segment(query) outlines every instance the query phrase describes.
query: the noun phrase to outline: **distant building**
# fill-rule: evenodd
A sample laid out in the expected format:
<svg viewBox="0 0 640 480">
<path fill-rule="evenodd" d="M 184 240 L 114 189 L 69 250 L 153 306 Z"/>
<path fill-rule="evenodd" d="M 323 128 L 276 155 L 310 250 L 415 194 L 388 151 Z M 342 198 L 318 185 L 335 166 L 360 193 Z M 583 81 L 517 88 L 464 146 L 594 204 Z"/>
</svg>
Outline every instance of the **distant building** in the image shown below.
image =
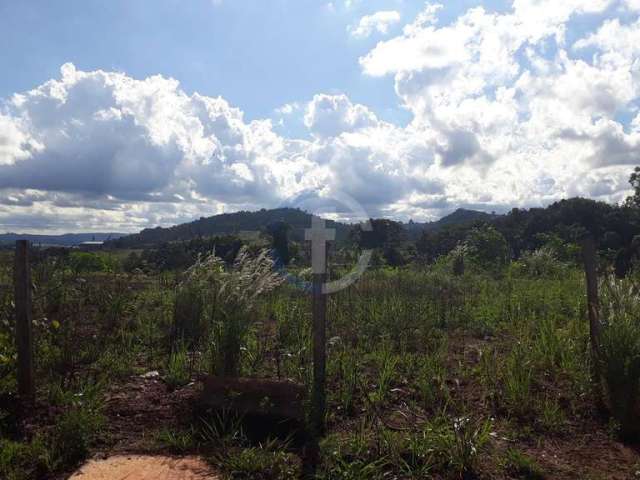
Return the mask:
<svg viewBox="0 0 640 480">
<path fill-rule="evenodd" d="M 100 250 L 103 248 L 104 242 L 102 241 L 85 241 L 85 242 L 78 243 L 77 248 L 83 251 L 95 251 Z"/>
</svg>

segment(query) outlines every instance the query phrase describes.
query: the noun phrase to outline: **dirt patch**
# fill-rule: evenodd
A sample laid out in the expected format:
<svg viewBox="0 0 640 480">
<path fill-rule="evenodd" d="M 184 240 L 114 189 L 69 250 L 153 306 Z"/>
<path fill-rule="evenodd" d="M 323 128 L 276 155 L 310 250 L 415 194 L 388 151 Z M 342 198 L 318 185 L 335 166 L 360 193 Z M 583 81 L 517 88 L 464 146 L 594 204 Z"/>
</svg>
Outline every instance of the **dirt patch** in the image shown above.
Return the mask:
<svg viewBox="0 0 640 480">
<path fill-rule="evenodd" d="M 105 398 L 105 414 L 107 418 L 106 430 L 109 453 L 156 453 L 157 447 L 156 437 L 163 430 L 177 430 L 188 425 L 192 419 L 193 403 L 198 391 L 197 383 L 172 391 L 159 377 L 145 378 L 141 376 L 136 376 L 121 384 L 112 386 Z"/>
<path fill-rule="evenodd" d="M 190 457 L 178 458 L 159 456 L 116 456 L 101 460 L 91 460 L 71 476 L 69 480 L 159 480 L 216 480 L 221 478 L 209 468 L 207 464 L 197 457 Z"/>
</svg>

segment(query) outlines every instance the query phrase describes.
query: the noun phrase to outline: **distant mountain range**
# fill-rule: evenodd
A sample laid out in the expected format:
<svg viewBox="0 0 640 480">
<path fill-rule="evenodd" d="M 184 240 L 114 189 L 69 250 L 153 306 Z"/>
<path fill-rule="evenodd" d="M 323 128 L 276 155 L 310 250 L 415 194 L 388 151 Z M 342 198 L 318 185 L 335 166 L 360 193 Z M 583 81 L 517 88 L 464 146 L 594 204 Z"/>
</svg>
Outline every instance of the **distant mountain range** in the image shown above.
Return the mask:
<svg viewBox="0 0 640 480">
<path fill-rule="evenodd" d="M 279 208 L 277 209 L 263 209 L 253 212 L 243 211 L 206 217 L 187 223 L 165 228 L 159 227 L 143 230 L 139 233 L 130 235 L 119 233 L 83 233 L 56 235 L 39 235 L 10 233 L 0 234 L 0 245 L 11 244 L 19 239 L 26 239 L 35 244 L 69 247 L 87 241 L 103 241 L 114 248 L 144 248 L 166 242 L 189 240 L 195 238 L 217 236 L 230 234 L 241 235 L 254 234 L 264 231 L 271 223 L 284 222 L 290 226 L 290 238 L 297 241 L 304 241 L 304 230 L 310 227 L 313 215 L 300 209 L 292 208 Z M 473 223 L 479 221 L 493 221 L 498 215 L 461 208 L 437 221 L 424 223 L 416 222 L 402 223 L 410 238 L 415 239 L 424 231 L 433 231 L 448 225 Z M 352 226 L 348 224 L 327 220 L 326 227 L 336 229 L 336 240 L 341 241 L 347 239 Z"/>
<path fill-rule="evenodd" d="M 231 234 L 241 235 L 250 232 L 260 232 L 265 230 L 267 226 L 277 222 L 284 222 L 290 226 L 290 238 L 297 241 L 304 241 L 304 230 L 310 227 L 313 215 L 296 208 L 280 208 L 271 210 L 262 209 L 254 212 L 244 211 L 218 215 L 167 228 L 158 227 L 151 229 L 146 229 L 137 234 L 125 236 L 109 243 L 116 248 L 139 248 L 165 242 L 189 240 L 195 238 Z M 351 227 L 343 223 L 327 220 L 325 226 L 336 230 L 336 240 L 340 241 L 346 239 Z"/>
<path fill-rule="evenodd" d="M 304 230 L 310 227 L 313 215 L 300 209 L 290 208 L 280 208 L 268 210 L 264 209 L 254 212 L 244 211 L 218 215 L 167 228 L 158 227 L 151 229 L 146 229 L 137 234 L 125 236 L 109 242 L 111 246 L 118 248 L 141 248 L 165 242 L 190 240 L 194 238 L 230 234 L 242 235 L 251 232 L 262 232 L 271 224 L 277 222 L 284 222 L 291 227 L 290 238 L 297 241 L 304 241 Z M 471 210 L 459 209 L 437 221 L 425 223 L 411 222 L 403 224 L 410 238 L 417 238 L 423 230 L 432 231 L 447 225 L 472 223 L 478 221 L 492 221 L 497 215 Z M 336 241 L 346 240 L 352 227 L 348 224 L 327 220 L 326 227 L 336 229 Z"/>
<path fill-rule="evenodd" d="M 4 234 L 0 234 L 0 245 L 12 244 L 17 240 L 27 240 L 36 245 L 45 245 L 70 247 L 86 241 L 105 241 L 122 237 L 127 234 L 119 233 L 79 233 L 56 235 L 19 234 L 16 233 L 8 233 Z"/>
<path fill-rule="evenodd" d="M 403 225 L 408 232 L 410 237 L 417 237 L 424 231 L 434 231 L 449 225 L 460 225 L 478 222 L 490 222 L 501 216 L 501 215 L 479 211 L 460 208 L 436 221 L 423 223 L 417 222 L 410 222 Z"/>
</svg>

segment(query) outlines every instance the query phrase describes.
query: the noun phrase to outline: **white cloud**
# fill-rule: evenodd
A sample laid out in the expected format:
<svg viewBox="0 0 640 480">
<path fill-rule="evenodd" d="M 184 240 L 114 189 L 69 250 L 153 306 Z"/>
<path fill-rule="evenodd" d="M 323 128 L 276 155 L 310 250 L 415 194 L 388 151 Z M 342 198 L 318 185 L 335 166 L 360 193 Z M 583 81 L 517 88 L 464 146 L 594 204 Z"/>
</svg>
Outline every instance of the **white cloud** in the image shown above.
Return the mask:
<svg viewBox="0 0 640 480">
<path fill-rule="evenodd" d="M 312 101 L 307 105 L 304 120 L 306 126 L 313 133 L 321 137 L 332 137 L 347 132 L 351 132 L 359 129 L 371 127 L 378 125 L 378 121 L 374 113 L 369 110 L 365 106 L 357 104 L 352 104 L 346 95 L 324 95 L 315 95 Z"/>
<path fill-rule="evenodd" d="M 276 109 L 276 115 L 301 114 L 310 135 L 306 140 L 287 138 L 274 131 L 270 120 L 246 121 L 242 111 L 222 99 L 184 92 L 177 81 L 160 75 L 138 80 L 120 72 L 83 72 L 68 64 L 61 69 L 61 77 L 7 99 L 0 113 L 0 222 L 4 227 L 28 225 L 70 230 L 74 222 L 87 229 L 133 230 L 157 224 L 170 224 L 227 210 L 276 206 L 291 196 L 346 192 L 364 205 L 370 214 L 429 219 L 460 205 L 490 209 L 538 205 L 578 194 L 618 202 L 627 194 L 629 172 L 640 156 L 640 20 L 620 14 L 622 2 L 586 1 L 516 0 L 509 11 L 498 13 L 474 7 L 447 24 L 438 24 L 439 5 L 430 5 L 396 37 L 379 43 L 359 60 L 365 75 L 393 76 L 399 101 L 413 116 L 405 128 L 384 122 L 367 106 L 353 102 L 345 95 L 316 94 L 308 103 L 293 102 Z M 566 34 L 574 20 L 587 13 L 595 26 L 571 45 Z"/>
<path fill-rule="evenodd" d="M 640 11 L 640 0 L 624 0 L 623 3 L 624 7 L 631 11 Z"/>
<path fill-rule="evenodd" d="M 280 115 L 290 115 L 295 112 L 299 110 L 300 110 L 301 106 L 298 102 L 291 102 L 293 103 L 289 103 L 282 105 L 282 106 L 275 109 L 275 112 Z"/>
<path fill-rule="evenodd" d="M 175 204 L 192 204 L 201 208 L 203 202 L 212 200 L 229 205 L 249 205 L 274 204 L 294 191 L 307 187 L 304 179 L 295 178 L 309 166 L 292 158 L 300 148 L 299 142 L 283 139 L 274 133 L 269 121 L 245 122 L 241 110 L 232 107 L 223 99 L 187 94 L 181 90 L 177 81 L 158 76 L 137 80 L 120 73 L 99 71 L 83 72 L 68 64 L 61 68 L 62 78 L 49 81 L 34 90 L 13 96 L 6 104 L 7 115 L 0 116 L 2 126 L 0 138 L 0 191 L 31 189 L 56 195 L 56 200 L 73 198 L 73 203 L 98 201 L 129 210 L 132 202 Z M 45 195 L 46 201 L 53 202 L 53 197 Z"/>
<path fill-rule="evenodd" d="M 523 205 L 544 202 L 574 194 L 585 194 L 611 200 L 619 200 L 624 196 L 630 163 L 637 162 L 640 137 L 626 131 L 617 119 L 618 113 L 631 109 L 638 98 L 638 22 L 622 26 L 620 20 L 606 21 L 599 30 L 570 46 L 566 45 L 565 34 L 571 19 L 586 13 L 597 14 L 606 12 L 614 3 L 606 0 L 564 2 L 516 0 L 511 11 L 504 13 L 489 13 L 481 7 L 470 9 L 449 25 L 438 27 L 437 16 L 439 6 L 431 5 L 397 37 L 380 43 L 360 60 L 364 73 L 374 76 L 394 75 L 397 91 L 404 104 L 414 115 L 412 127 L 433 138 L 437 160 L 437 171 L 447 185 L 447 196 L 454 203 L 465 202 L 504 205 Z M 606 184 L 615 188 L 591 188 L 586 191 L 576 187 L 576 180 L 588 175 L 592 182 L 601 177 Z M 569 54 L 588 47 L 599 49 L 590 62 Z M 478 183 L 478 173 L 481 177 L 482 192 L 468 187 Z"/>
<path fill-rule="evenodd" d="M 351 26 L 347 29 L 353 37 L 360 38 L 368 38 L 372 33 L 377 32 L 384 35 L 388 33 L 391 26 L 399 22 L 401 17 L 399 11 L 378 11 L 376 13 L 362 17 L 356 26 Z"/>
</svg>

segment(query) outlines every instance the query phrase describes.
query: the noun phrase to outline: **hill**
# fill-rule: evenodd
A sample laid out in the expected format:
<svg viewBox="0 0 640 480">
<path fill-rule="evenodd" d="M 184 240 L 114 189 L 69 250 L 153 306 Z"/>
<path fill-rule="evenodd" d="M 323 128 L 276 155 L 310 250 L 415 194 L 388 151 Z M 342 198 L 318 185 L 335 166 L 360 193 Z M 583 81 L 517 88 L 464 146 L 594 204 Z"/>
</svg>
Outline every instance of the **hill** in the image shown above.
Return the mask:
<svg viewBox="0 0 640 480">
<path fill-rule="evenodd" d="M 251 232 L 262 232 L 271 224 L 278 222 L 285 222 L 291 227 L 290 236 L 293 240 L 300 241 L 304 240 L 304 230 L 310 227 L 313 215 L 300 209 L 290 208 L 280 208 L 268 210 L 264 209 L 255 212 L 243 211 L 217 215 L 166 228 L 158 227 L 144 230 L 139 233 L 123 237 L 109 243 L 116 248 L 138 248 L 151 246 L 166 242 L 184 241 L 198 238 L 232 234 L 244 236 Z M 327 220 L 327 227 L 336 229 L 336 240 L 341 241 L 348 237 L 350 226 L 342 223 Z"/>
<path fill-rule="evenodd" d="M 0 234 L 0 245 L 5 245 L 12 244 L 17 240 L 27 240 L 36 245 L 64 246 L 69 247 L 87 241 L 103 241 L 112 240 L 126 235 L 122 233 L 73 233 L 57 235 L 24 234 L 12 233 L 7 233 L 5 234 Z"/>
<path fill-rule="evenodd" d="M 481 221 L 491 222 L 502 215 L 492 214 L 480 211 L 459 208 L 450 214 L 443 217 L 437 221 L 424 223 L 414 222 L 403 224 L 409 234 L 410 237 L 417 237 L 424 231 L 435 231 L 443 227 L 450 225 L 460 225 L 469 224 Z"/>
</svg>

